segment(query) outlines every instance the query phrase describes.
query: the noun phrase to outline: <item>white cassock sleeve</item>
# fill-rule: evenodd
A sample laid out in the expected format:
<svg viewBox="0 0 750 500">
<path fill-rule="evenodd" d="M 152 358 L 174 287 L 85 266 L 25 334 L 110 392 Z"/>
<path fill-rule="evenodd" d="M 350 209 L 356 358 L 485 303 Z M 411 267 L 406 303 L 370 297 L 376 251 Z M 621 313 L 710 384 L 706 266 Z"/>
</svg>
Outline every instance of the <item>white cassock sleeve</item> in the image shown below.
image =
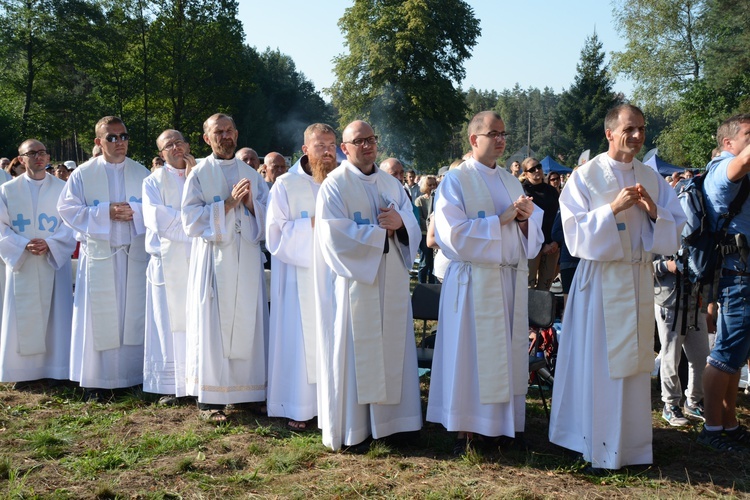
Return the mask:
<svg viewBox="0 0 750 500">
<path fill-rule="evenodd" d="M 312 267 L 313 251 L 313 227 L 311 218 L 305 218 L 291 219 L 289 215 L 290 209 L 288 202 L 288 196 L 284 185 L 277 181 L 271 189 L 268 200 L 268 209 L 266 229 L 266 247 L 274 257 L 287 264 L 303 268 L 308 268 Z"/>
<path fill-rule="evenodd" d="M 599 207 L 591 208 L 591 197 L 588 189 L 578 174 L 574 172 L 560 195 L 560 209 L 566 243 L 571 255 L 588 260 L 607 262 L 620 260 L 624 257 L 614 214 L 609 204 L 605 204 Z M 657 221 L 642 226 L 642 242 L 644 250 L 664 255 L 670 255 L 678 249 L 680 231 L 686 219 L 673 190 L 663 179 L 659 178 L 659 199 L 655 201 L 657 205 Z"/>
<path fill-rule="evenodd" d="M 157 180 L 150 175 L 144 182 L 143 187 L 143 218 L 145 226 L 160 237 L 177 242 L 188 242 L 189 238 L 185 233 L 182 223 L 180 210 L 165 205 L 161 193 L 157 184 Z"/>
<path fill-rule="evenodd" d="M 209 241 L 214 241 L 226 239 L 228 235 L 228 231 L 223 200 L 209 203 L 205 201 L 198 176 L 191 172 L 187 179 L 183 193 L 181 214 L 184 230 L 189 237 L 199 237 Z"/>
<path fill-rule="evenodd" d="M 397 210 L 402 219 L 406 231 L 408 235 L 408 244 L 405 244 L 397 238 L 396 239 L 405 266 L 407 270 L 412 268 L 421 240 L 421 231 L 418 221 L 415 216 L 412 204 L 407 195 L 405 190 L 401 189 Z"/>
<path fill-rule="evenodd" d="M 83 190 L 83 182 L 78 171 L 74 171 L 66 183 L 58 201 L 58 212 L 65 222 L 69 226 L 76 232 L 82 234 L 86 238 L 109 240 L 112 229 L 108 202 L 102 202 L 94 206 L 87 206 L 84 201 Z"/>
<path fill-rule="evenodd" d="M 496 214 L 488 217 L 471 219 L 466 214 L 460 183 L 457 176 L 446 176 L 438 188 L 435 200 L 435 225 L 436 239 L 445 256 L 451 260 L 495 264 L 511 265 L 518 262 L 521 257 L 521 248 L 515 243 L 519 240 L 515 221 L 505 225 L 500 225 L 500 217 Z M 527 237 L 520 240 L 525 249 L 525 255 L 537 255 L 544 240 L 542 228 L 543 211 L 534 204 L 534 209 L 529 219 Z M 503 211 L 512 203 L 506 189 Z M 496 190 L 498 186 L 489 186 Z"/>
<path fill-rule="evenodd" d="M 339 194 L 334 183 L 324 182 L 317 197 L 316 214 L 317 230 L 320 234 L 321 251 L 327 265 L 336 275 L 368 284 L 373 284 L 377 275 L 380 263 L 384 250 L 387 231 L 374 224 L 358 224 L 348 217 L 343 200 Z"/>
</svg>

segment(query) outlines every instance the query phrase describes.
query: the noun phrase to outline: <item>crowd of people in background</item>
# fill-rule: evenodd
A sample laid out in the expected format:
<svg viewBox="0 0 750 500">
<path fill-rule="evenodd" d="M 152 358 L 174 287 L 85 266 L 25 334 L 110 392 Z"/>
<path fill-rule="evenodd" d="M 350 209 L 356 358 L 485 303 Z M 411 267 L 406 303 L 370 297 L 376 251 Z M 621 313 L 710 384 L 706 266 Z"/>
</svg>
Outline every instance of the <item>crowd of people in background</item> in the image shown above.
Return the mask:
<svg viewBox="0 0 750 500">
<path fill-rule="evenodd" d="M 654 320 L 659 327 L 663 420 L 678 428 L 692 419 L 706 422 L 697 440 L 714 451 L 749 452 L 750 435 L 735 416 L 737 381 L 750 350 L 750 333 L 741 303 L 747 300 L 746 235 L 750 230 L 750 205 L 744 203 L 728 232 L 738 242 L 723 260 L 718 305 L 705 302 L 698 323 L 684 336 L 678 316 L 677 279 L 683 270 L 676 257 L 686 216 L 676 195 L 694 174 L 690 169 L 666 179 L 636 159 L 646 138 L 643 111 L 626 103 L 610 110 L 603 124 L 609 148 L 570 173 L 548 171 L 533 156 L 501 166 L 507 135 L 502 117 L 491 110 L 476 114 L 468 124 L 469 153 L 434 175 L 407 170 L 398 158 L 378 159 L 378 137 L 370 124 L 359 119 L 347 125 L 339 139 L 331 126 L 316 122 L 304 131 L 302 155 L 293 166 L 283 154 L 238 147 L 234 119 L 219 112 L 204 121 L 203 138 L 212 154 L 197 160 L 181 131 L 165 129 L 154 142 L 158 151 L 149 168 L 127 157 L 130 136 L 121 118 L 106 116 L 96 124 L 93 158 L 78 166 L 72 161 L 52 164 L 44 144 L 34 138 L 22 142 L 15 158 L 0 158 L 4 175 L 0 189 L 0 255 L 3 264 L 0 381 L 22 384 L 46 378 L 78 382 L 87 401 L 106 403 L 116 390 L 140 385 L 166 406 L 196 401 L 202 419 L 225 423 L 228 409 L 248 409 L 284 419 L 292 430 L 303 431 L 317 423 L 326 447 L 358 450 L 375 438 L 414 443 L 423 422 L 408 279 L 418 253 L 418 283 L 443 283 L 426 418 L 456 433 L 455 454 L 465 454 L 477 441 L 502 437 L 523 448 L 528 377 L 528 289 L 549 290 L 558 279 L 565 297 L 551 413 L 549 441 L 582 454 L 595 470 L 653 462 L 649 374 L 654 368 Z M 738 115 L 725 121 L 717 131 L 718 151 L 705 173 L 708 211 L 715 224 L 726 210 L 750 171 L 750 115 Z M 684 394 L 677 369 L 683 348 L 691 368 Z M 71 258 L 77 245 L 78 264 L 73 294 Z"/>
</svg>

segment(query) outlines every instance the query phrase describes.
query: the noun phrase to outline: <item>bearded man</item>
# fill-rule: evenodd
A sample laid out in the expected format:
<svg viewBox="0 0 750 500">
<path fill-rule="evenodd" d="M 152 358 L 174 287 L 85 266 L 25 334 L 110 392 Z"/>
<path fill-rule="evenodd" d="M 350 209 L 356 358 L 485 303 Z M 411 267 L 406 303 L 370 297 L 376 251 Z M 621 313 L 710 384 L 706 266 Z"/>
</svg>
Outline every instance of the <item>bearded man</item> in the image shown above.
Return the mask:
<svg viewBox="0 0 750 500">
<path fill-rule="evenodd" d="M 321 183 L 336 166 L 336 133 L 330 125 L 316 122 L 305 129 L 303 150 L 304 154 L 289 172 L 277 178 L 270 192 L 266 230 L 267 238 L 266 245 L 272 256 L 271 287 L 271 305 L 269 339 L 268 410 L 268 416 L 288 418 L 288 426 L 295 430 L 306 430 L 309 421 L 317 415 L 316 382 L 315 300 L 312 268 L 316 197 Z"/>
<path fill-rule="evenodd" d="M 259 243 L 263 239 L 268 191 L 265 182 L 255 170 L 234 156 L 238 132 L 230 116 L 218 112 L 204 122 L 204 141 L 211 146 L 213 153 L 198 164 L 187 179 L 182 202 L 182 222 L 188 236 L 196 238 L 192 245 L 188 286 L 186 331 L 188 348 L 187 368 L 187 394 L 197 396 L 202 417 L 217 422 L 226 421 L 222 405 L 264 401 L 266 396 L 266 356 L 268 313 L 262 265 L 262 256 Z"/>
</svg>

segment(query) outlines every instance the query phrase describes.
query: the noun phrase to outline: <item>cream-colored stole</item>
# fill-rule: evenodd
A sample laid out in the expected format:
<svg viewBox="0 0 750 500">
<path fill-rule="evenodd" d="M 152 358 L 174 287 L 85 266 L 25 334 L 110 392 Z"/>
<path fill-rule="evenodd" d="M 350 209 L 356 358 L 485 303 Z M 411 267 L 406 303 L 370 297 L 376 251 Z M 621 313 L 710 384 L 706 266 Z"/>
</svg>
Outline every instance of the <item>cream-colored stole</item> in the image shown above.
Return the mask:
<svg viewBox="0 0 750 500">
<path fill-rule="evenodd" d="M 251 359 L 255 336 L 264 333 L 255 331 L 259 288 L 258 285 L 263 278 L 261 274 L 261 257 L 259 245 L 248 240 L 236 242 L 236 238 L 242 239 L 242 233 L 250 234 L 250 211 L 241 203 L 225 215 L 225 223 L 228 230 L 228 237 L 224 239 L 219 238 L 212 242 L 206 242 L 210 247 L 213 258 L 213 270 L 216 281 L 215 298 L 218 302 L 222 338 L 223 356 L 228 359 Z M 231 192 L 219 162 L 212 155 L 193 170 L 198 177 L 207 204 L 212 204 L 212 216 L 216 222 L 219 216 L 217 211 L 225 209 L 217 203 L 226 199 Z M 251 180 L 251 195 L 255 202 L 258 198 L 258 183 L 263 181 L 253 169 L 244 163 L 235 159 L 240 178 L 247 178 Z"/>
<path fill-rule="evenodd" d="M 508 357 L 507 344 L 505 293 L 502 277 L 503 268 L 507 266 L 468 262 L 464 264 L 471 268 L 470 279 L 472 290 L 477 347 L 477 359 L 479 382 L 480 402 L 485 404 L 508 403 L 513 395 L 525 394 L 528 381 L 528 365 L 527 361 L 528 343 L 528 263 L 523 243 L 524 235 L 516 223 L 516 232 L 521 252 L 518 263 L 513 268 L 515 272 L 511 342 L 511 353 L 512 359 Z M 496 215 L 494 203 L 490 192 L 479 171 L 469 163 L 464 163 L 456 169 L 450 171 L 448 175 L 456 175 L 460 182 L 467 218 L 474 219 Z M 513 202 L 524 193 L 520 183 L 504 169 L 498 168 L 498 174 Z M 509 383 L 512 368 L 513 388 Z"/>
<path fill-rule="evenodd" d="M 402 258 L 397 237 L 389 240 L 390 251 L 382 257 L 381 263 L 385 268 L 383 284 L 377 276 L 372 284 L 351 280 L 349 284 L 349 294 L 358 400 L 358 404 L 398 404 L 401 400 L 405 343 L 404 332 L 408 319 L 409 289 L 409 275 Z M 329 176 L 339 187 L 338 191 L 342 197 L 347 209 L 347 215 L 358 224 L 377 225 L 377 213 L 373 213 L 369 198 L 362 181 L 349 168 L 357 168 L 349 165 L 348 168 L 336 168 Z M 378 170 L 375 174 L 382 207 L 396 206 L 403 188 L 388 175 Z M 384 288 L 384 299 L 381 305 L 381 284 Z"/>
<path fill-rule="evenodd" d="M 55 275 L 55 271 L 48 261 L 48 255 L 36 255 L 28 254 L 21 268 L 13 272 L 15 304 L 16 330 L 18 341 L 18 353 L 22 355 L 46 354 L 46 335 L 50 314 Z M 36 207 L 32 206 L 33 201 L 28 180 L 25 175 L 3 186 L 2 190 L 8 202 L 8 213 L 13 231 L 30 240 L 35 238 L 46 239 L 52 236 L 62 223 L 56 208 L 57 201 L 64 186 L 63 182 L 47 174 L 40 189 Z"/>
<path fill-rule="evenodd" d="M 139 235 L 131 238 L 130 246 L 113 251 L 109 239 L 87 238 L 82 248 L 87 254 L 87 275 L 93 338 L 95 350 L 100 351 L 118 348 L 122 345 L 142 345 L 145 331 L 145 307 L 133 307 L 132 304 L 142 304 L 142 299 L 146 286 L 146 273 L 136 271 L 143 267 L 150 257 L 145 250 L 145 235 Z M 95 206 L 101 203 L 110 202 L 108 180 L 103 160 L 98 158 L 79 167 L 84 187 L 85 201 L 88 206 Z M 117 251 L 125 251 L 128 258 L 128 270 L 126 278 L 126 311 L 124 311 L 124 331 L 120 333 L 119 328 L 113 328 L 113 320 L 117 322 L 118 314 L 113 256 Z M 125 184 L 126 202 L 131 203 L 142 203 L 142 182 L 150 174 L 146 168 L 127 157 L 123 170 Z"/>
<path fill-rule="evenodd" d="M 308 384 L 316 383 L 316 323 L 314 293 L 313 269 L 295 266 L 297 291 L 300 310 Z M 300 174 L 293 171 L 276 179 L 284 186 L 290 211 L 290 218 L 294 220 L 302 218 L 312 218 L 315 214 L 315 205 L 316 201 L 311 183 Z"/>
<path fill-rule="evenodd" d="M 642 249 L 639 255 L 633 255 L 630 234 L 625 224 L 625 212 L 615 216 L 624 257 L 617 261 L 599 262 L 602 272 L 602 292 L 610 378 L 616 379 L 628 377 L 639 373 L 650 372 L 653 368 L 653 340 L 654 308 L 652 254 Z M 591 195 L 591 210 L 613 202 L 621 189 L 611 167 L 598 157 L 579 169 L 581 177 Z M 643 186 L 654 201 L 658 200 L 659 186 L 654 170 L 634 159 L 633 164 L 636 182 Z M 636 298 L 633 271 L 633 265 L 638 265 L 639 295 Z"/>
<path fill-rule="evenodd" d="M 164 238 L 160 238 L 160 251 L 170 326 L 172 332 L 186 332 L 186 310 L 188 273 L 189 265 L 189 253 L 190 244 L 182 241 L 174 241 Z M 179 211 L 181 206 L 182 188 L 173 174 L 166 169 L 158 169 L 155 174 L 161 194 L 165 204 Z"/>
</svg>

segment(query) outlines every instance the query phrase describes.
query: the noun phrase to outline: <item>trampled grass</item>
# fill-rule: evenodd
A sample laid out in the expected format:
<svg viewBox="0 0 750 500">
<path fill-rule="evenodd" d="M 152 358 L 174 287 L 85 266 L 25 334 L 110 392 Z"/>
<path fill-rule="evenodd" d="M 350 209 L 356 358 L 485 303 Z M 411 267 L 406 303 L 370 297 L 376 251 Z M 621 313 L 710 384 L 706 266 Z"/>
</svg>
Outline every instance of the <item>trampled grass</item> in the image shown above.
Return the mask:
<svg viewBox="0 0 750 500">
<path fill-rule="evenodd" d="M 678 430 L 661 422 L 659 409 L 654 409 L 654 464 L 601 475 L 589 474 L 577 456 L 547 443 L 547 420 L 536 390 L 529 391 L 526 433 L 529 452 L 505 448 L 489 441 L 459 460 L 450 455 L 456 438 L 437 425 L 426 423 L 416 444 L 401 446 L 376 440 L 364 454 L 335 453 L 322 446 L 319 431 L 291 432 L 284 419 L 271 419 L 243 410 L 227 411 L 228 422 L 218 425 L 199 420 L 194 406 L 160 407 L 152 403 L 155 398 L 138 399 L 139 390 L 119 396 L 107 405 L 83 403 L 79 393 L 68 387 L 19 392 L 0 385 L 0 498 L 233 498 L 238 497 L 329 498 L 358 498 L 369 496 L 392 498 L 519 498 L 523 499 L 583 497 L 691 498 L 701 496 L 732 498 L 750 495 L 750 464 L 735 457 L 710 452 L 694 444 L 697 425 Z M 747 421 L 748 397 L 740 394 L 741 420 Z M 425 376 L 422 386 L 425 390 L 430 379 Z M 654 408 L 660 408 L 657 390 Z"/>
</svg>

